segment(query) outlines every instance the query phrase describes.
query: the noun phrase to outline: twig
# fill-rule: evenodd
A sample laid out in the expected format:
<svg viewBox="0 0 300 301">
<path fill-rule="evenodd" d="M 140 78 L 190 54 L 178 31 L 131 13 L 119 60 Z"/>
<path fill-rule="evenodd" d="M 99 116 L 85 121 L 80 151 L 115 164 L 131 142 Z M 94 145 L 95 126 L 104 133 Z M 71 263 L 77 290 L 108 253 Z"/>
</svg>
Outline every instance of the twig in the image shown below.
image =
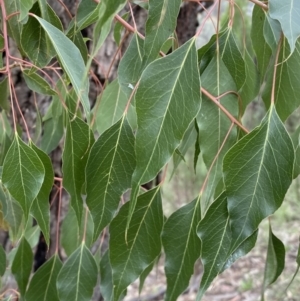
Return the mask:
<svg viewBox="0 0 300 301">
<path fill-rule="evenodd" d="M 262 2 L 258 0 L 248 0 L 251 2 L 259 6 L 263 9 L 267 11 L 268 9 L 268 5 L 267 5 Z"/>
</svg>

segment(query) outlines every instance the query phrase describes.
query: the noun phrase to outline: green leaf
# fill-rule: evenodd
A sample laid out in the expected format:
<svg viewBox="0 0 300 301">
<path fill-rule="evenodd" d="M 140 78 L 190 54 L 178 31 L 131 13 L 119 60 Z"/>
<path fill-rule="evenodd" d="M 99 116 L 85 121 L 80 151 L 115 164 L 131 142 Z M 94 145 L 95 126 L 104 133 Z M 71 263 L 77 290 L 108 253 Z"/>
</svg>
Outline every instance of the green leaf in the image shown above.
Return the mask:
<svg viewBox="0 0 300 301">
<path fill-rule="evenodd" d="M 222 193 L 211 205 L 207 211 L 205 217 L 200 222 L 197 228 L 197 232 L 202 244 L 201 258 L 204 268 L 204 272 L 202 277 L 199 291 L 197 297 L 197 301 L 201 300 L 204 294 L 214 279 L 219 274 L 229 267 L 239 258 L 247 254 L 255 245 L 257 237 L 257 230 L 247 239 L 232 253 L 230 250 L 232 239 L 232 232 L 230 228 L 230 219 L 228 214 L 226 193 Z"/>
<path fill-rule="evenodd" d="M 142 56 L 144 52 L 144 41 L 136 34 L 134 34 L 126 51 L 120 63 L 118 70 L 118 80 L 120 84 L 122 90 L 126 95 L 128 99 L 133 91 L 134 87 L 138 82 L 142 72 L 142 68 L 143 58 Z"/>
<path fill-rule="evenodd" d="M 9 109 L 10 111 L 10 104 L 8 100 L 9 94 L 10 94 L 9 92 L 8 77 L 5 77 L 0 83 L 0 110 L 1 108 L 8 111 Z"/>
<path fill-rule="evenodd" d="M 20 1 L 20 13 L 19 20 L 22 21 L 27 17 L 28 13 L 33 5 L 35 1 L 36 0 L 24 0 Z"/>
<path fill-rule="evenodd" d="M 201 258 L 204 268 L 204 272 L 202 277 L 199 291 L 197 297 L 197 301 L 200 300 L 214 279 L 222 270 L 223 266 L 227 259 L 231 243 L 231 232 L 227 207 L 227 203 L 226 194 L 223 193 L 209 208 L 205 216 L 201 221 L 197 229 L 197 233 L 202 243 Z"/>
<path fill-rule="evenodd" d="M 257 65 L 261 84 L 264 80 L 264 78 L 269 65 L 272 52 L 271 48 L 265 40 L 264 33 L 264 27 L 266 16 L 264 11 L 257 5 L 255 5 L 253 10 L 252 19 L 251 37 L 253 48 L 256 54 Z"/>
<path fill-rule="evenodd" d="M 159 1 L 155 0 L 149 0 L 149 8 L 148 17 L 146 25 L 146 32 L 144 46 L 145 52 L 144 56 L 143 61 L 144 66 L 147 66 L 150 62 L 154 61 L 157 57 L 161 48 L 166 40 L 168 39 L 175 29 L 177 23 L 177 19 L 181 3 L 181 0 L 175 0 L 171 1 L 167 0 L 163 0 Z"/>
<path fill-rule="evenodd" d="M 275 52 L 280 39 L 281 33 L 281 28 L 280 23 L 276 20 L 272 19 L 269 15 L 270 14 L 266 14 L 265 22 L 264 23 L 263 32 L 265 40 L 268 44 L 274 53 L 274 50 Z"/>
<path fill-rule="evenodd" d="M 102 2 L 101 0 L 101 5 L 99 14 L 98 19 L 98 24 L 102 26 L 108 21 L 112 18 L 125 6 L 126 2 L 126 0 L 114 0 L 113 2 L 110 0 L 103 0 Z"/>
<path fill-rule="evenodd" d="M 165 300 L 177 300 L 178 296 L 188 287 L 190 279 L 194 271 L 194 265 L 197 259 L 199 258 L 201 249 L 201 242 L 197 236 L 196 229 L 198 224 L 201 219 L 200 206 L 200 196 L 193 201 L 174 212 L 168 219 L 164 226 L 162 237 L 162 242 L 166 256 L 165 265 L 165 271 L 167 279 L 167 288 Z"/>
<path fill-rule="evenodd" d="M 209 99 L 204 94 L 203 97 L 201 108 L 197 117 L 197 123 L 199 131 L 199 137 L 200 147 L 204 162 L 208 170 L 211 169 L 207 183 L 201 199 L 202 212 L 205 212 L 212 200 L 217 185 L 222 177 L 222 167 L 223 157 L 229 149 L 236 141 L 236 129 L 232 129 L 228 137 L 228 132 L 231 127 L 231 122 L 225 114 Z M 202 86 L 211 94 L 217 97 L 228 91 L 236 91 L 236 86 L 228 70 L 222 60 L 217 58 L 213 58 L 208 65 L 201 76 L 202 82 Z M 232 94 L 229 94 L 222 97 L 219 101 L 232 115 L 237 117 L 239 104 L 236 95 Z"/>
<path fill-rule="evenodd" d="M 62 266 L 61 260 L 59 259 L 58 255 L 54 255 L 43 264 L 35 273 L 32 278 L 28 289 L 26 293 L 26 301 L 34 301 L 38 300 L 43 301 L 59 301 L 56 286 L 56 280 Z"/>
<path fill-rule="evenodd" d="M 41 232 L 39 227 L 40 226 L 36 225 L 35 226 L 27 228 L 24 234 L 24 236 L 29 244 L 31 248 L 32 249 L 38 245 L 36 244 L 38 244 Z"/>
<path fill-rule="evenodd" d="M 29 88 L 30 89 L 38 93 L 45 95 L 56 95 L 57 93 L 51 87 L 48 82 L 39 75 L 37 73 L 33 73 L 31 70 L 27 69 L 26 69 L 24 70 L 23 71 L 23 75 L 26 83 Z"/>
<path fill-rule="evenodd" d="M 193 123 L 191 123 L 189 127 L 185 133 L 181 142 L 181 143 L 177 149 L 179 151 L 181 155 L 185 156 L 185 155 L 190 147 L 195 144 L 195 142 L 197 138 L 197 132 L 195 128 L 195 124 Z M 174 163 L 173 174 L 174 172 L 180 163 L 184 158 L 177 153 L 175 152 L 173 155 L 173 165 Z"/>
<path fill-rule="evenodd" d="M 264 274 L 264 278 L 262 295 L 262 299 L 264 299 L 264 293 L 267 287 L 274 283 L 281 274 L 284 268 L 285 262 L 285 248 L 283 242 L 274 235 L 272 231 L 271 224 L 269 224 L 269 237 L 267 255 Z"/>
<path fill-rule="evenodd" d="M 34 150 L 33 150 L 22 141 L 16 133 L 14 140 L 4 161 L 2 179 L 4 185 L 8 190 L 12 196 L 22 207 L 26 219 L 27 221 L 29 210 L 33 201 L 37 196 L 42 186 L 45 175 L 45 170 L 43 164 Z"/>
<path fill-rule="evenodd" d="M 199 111 L 201 102 L 199 74 L 198 72 L 196 51 L 193 39 L 188 42 L 166 57 L 157 60 L 150 64 L 144 71 L 135 96 L 138 127 L 135 147 L 137 159 L 137 165 L 132 178 L 132 189 L 129 216 L 129 221 L 136 203 L 136 198 L 140 185 L 153 179 L 160 170 L 168 161 L 176 149 L 180 144 L 185 132 Z"/>
<path fill-rule="evenodd" d="M 4 274 L 6 270 L 6 254 L 4 250 L 2 245 L 0 245 L 0 276 L 2 277 Z"/>
<path fill-rule="evenodd" d="M 142 273 L 139 278 L 139 295 L 141 294 L 144 284 L 145 281 L 147 277 L 150 273 L 152 270 L 154 266 L 157 262 L 159 258 L 159 255 L 158 258 L 153 261 Z"/>
<path fill-rule="evenodd" d="M 88 125 L 84 121 L 77 117 L 72 117 L 70 114 L 67 129 L 65 143 L 62 160 L 63 160 L 62 170 L 63 174 L 63 187 L 67 190 L 71 197 L 71 204 L 75 211 L 80 226 L 81 220 L 83 208 L 83 200 L 81 196 L 82 187 L 85 182 L 85 175 L 84 171 L 87 163 L 90 149 L 94 142 L 94 137 Z"/>
<path fill-rule="evenodd" d="M 271 18 L 278 20 L 280 23 L 284 34 L 287 39 L 292 53 L 294 52 L 295 48 L 296 41 L 300 35 L 300 26 L 299 22 L 300 10 L 300 5 L 299 1 L 287 0 L 283 2 L 279 0 L 269 0 L 269 11 Z"/>
<path fill-rule="evenodd" d="M 262 220 L 266 217 L 272 214 L 280 207 L 287 190 L 291 184 L 293 172 L 294 152 L 292 142 L 277 114 L 275 109 L 272 105 L 270 109 L 261 124 L 249 134 L 245 136 L 234 145 L 225 156 L 223 162 L 224 178 L 228 203 L 228 209 L 231 221 L 231 226 L 233 238 L 231 249 L 234 250 L 248 237 L 255 231 Z"/>
<path fill-rule="evenodd" d="M 48 154 L 55 149 L 58 145 L 64 133 L 63 120 L 63 115 L 60 115 L 53 118 L 46 120 L 44 124 L 44 132 L 41 141 L 41 148 L 44 152 Z"/>
<path fill-rule="evenodd" d="M 295 160 L 294 164 L 293 177 L 294 179 L 297 178 L 300 173 L 300 128 L 299 126 L 291 136 L 293 142 L 295 153 Z"/>
<path fill-rule="evenodd" d="M 278 114 L 283 121 L 297 108 L 300 104 L 300 97 L 299 99 L 300 91 L 299 79 L 300 75 L 300 38 L 296 44 L 296 48 L 292 55 L 290 55 L 290 49 L 286 39 L 283 41 L 281 49 L 279 56 L 278 62 L 280 62 L 277 67 L 275 87 L 275 104 Z M 269 76 L 266 85 L 263 95 L 263 99 L 267 107 L 270 105 L 271 96 L 272 92 L 273 81 L 272 76 Z"/>
<path fill-rule="evenodd" d="M 97 282 L 97 277 L 98 271 L 96 263 L 92 255 L 89 250 L 83 242 L 79 248 L 70 256 L 64 264 L 59 273 L 57 279 L 57 288 L 59 299 L 61 301 L 68 301 L 72 300 L 77 301 L 90 301 L 92 297 L 93 290 Z"/>
<path fill-rule="evenodd" d="M 19 50 L 22 51 L 21 42 L 20 43 L 21 37 L 22 25 L 20 21 L 19 20 L 19 16 L 18 12 L 20 12 L 20 1 L 18 0 L 4 0 L 4 4 L 7 16 L 12 15 L 7 21 L 7 27 L 9 36 L 15 41 L 18 46 Z"/>
<path fill-rule="evenodd" d="M 28 21 L 23 27 L 21 34 L 21 41 L 22 47 L 27 57 L 31 60 L 33 64 L 39 67 L 43 67 L 47 65 L 51 59 L 50 52 L 49 54 L 48 47 L 47 38 L 43 29 L 39 23 L 36 19 L 30 16 Z M 41 15 L 39 4 L 36 2 L 31 11 L 32 14 Z"/>
<path fill-rule="evenodd" d="M 95 226 L 94 239 L 97 239 L 103 229 L 112 219 L 119 206 L 120 199 L 123 193 L 130 187 L 132 174 L 135 167 L 134 144 L 134 136 L 124 114 L 121 119 L 109 129 L 104 132 L 93 146 L 91 150 L 87 165 L 86 172 L 87 188 L 86 186 L 87 196 L 86 202 L 93 217 Z"/>
<path fill-rule="evenodd" d="M 94 113 L 96 117 L 96 122 L 97 130 L 100 135 L 106 130 L 118 121 L 122 116 L 126 107 L 128 100 L 126 96 L 122 90 L 117 80 L 116 79 L 107 86 L 104 91 L 102 96 L 98 97 L 97 102 L 99 103 L 95 108 Z"/>
<path fill-rule="evenodd" d="M 118 22 L 117 22 L 114 27 L 114 39 L 117 45 L 120 46 L 122 35 L 122 31 L 124 31 L 124 28 L 122 24 Z M 127 12 L 123 15 L 122 16 L 122 20 L 123 18 L 126 22 L 127 21 L 129 16 L 129 12 Z"/>
<path fill-rule="evenodd" d="M 32 267 L 33 260 L 33 256 L 31 248 L 26 239 L 23 237 L 19 245 L 12 264 L 11 270 L 17 282 L 19 290 L 22 296 L 24 296 L 29 278 Z"/>
<path fill-rule="evenodd" d="M 56 52 L 62 66 L 69 78 L 75 91 L 82 104 L 86 114 L 89 116 L 90 108 L 89 100 L 88 95 L 89 89 L 89 85 L 85 75 L 85 65 L 82 57 L 77 47 L 62 32 L 51 24 L 44 20 L 36 16 L 35 17 L 39 22 L 46 32 Z M 73 64 L 75 60 L 76 64 Z"/>
<path fill-rule="evenodd" d="M 11 234 L 10 235 L 10 239 L 14 242 L 17 240 L 20 227 L 21 227 L 23 216 L 23 212 L 21 206 L 14 200 L 6 189 L 0 185 L 0 201 L 2 205 L 2 210 L 4 217 L 5 221 L 7 221 L 10 227 Z"/>
<path fill-rule="evenodd" d="M 149 266 L 161 252 L 160 236 L 164 221 L 161 202 L 160 189 L 156 188 L 141 195 L 138 199 L 136 208 L 133 214 L 132 219 L 127 232 L 127 242 L 125 239 L 125 227 L 128 215 L 129 207 L 129 203 L 126 203 L 120 210 L 117 216 L 112 222 L 110 226 L 110 260 L 112 268 L 114 289 L 114 300 L 118 300 L 124 290 L 131 283 L 141 275 L 145 268 Z"/>
<path fill-rule="evenodd" d="M 45 171 L 45 177 L 42 185 L 40 190 L 31 207 L 31 213 L 36 220 L 42 231 L 45 239 L 48 246 L 50 245 L 50 209 L 49 200 L 50 194 L 53 184 L 54 173 L 53 170 L 52 163 L 49 157 L 32 143 L 31 142 L 30 146 L 36 153 L 40 159 L 43 164 Z"/>
<path fill-rule="evenodd" d="M 78 222 L 74 208 L 70 207 L 63 221 L 61 231 L 61 239 L 60 243 L 64 249 L 65 253 L 69 256 L 76 250 L 82 241 L 84 234 L 85 230 L 85 245 L 90 246 L 93 240 L 94 226 L 91 214 L 88 213 L 86 229 L 85 226 L 85 213 L 83 210 L 80 227 L 78 227 Z M 72 225 L 72 227 L 69 226 Z"/>
</svg>

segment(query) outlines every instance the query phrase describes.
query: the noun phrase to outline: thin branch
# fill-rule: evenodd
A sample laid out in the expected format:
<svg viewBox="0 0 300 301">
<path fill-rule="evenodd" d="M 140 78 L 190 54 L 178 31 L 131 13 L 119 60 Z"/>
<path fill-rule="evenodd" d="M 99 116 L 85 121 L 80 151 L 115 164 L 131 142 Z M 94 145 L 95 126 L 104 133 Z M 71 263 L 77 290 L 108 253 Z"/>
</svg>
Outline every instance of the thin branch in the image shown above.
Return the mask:
<svg viewBox="0 0 300 301">
<path fill-rule="evenodd" d="M 249 133 L 249 131 L 229 112 L 227 110 L 217 99 L 217 98 L 210 94 L 208 91 L 201 87 L 201 92 L 216 104 L 230 120 L 242 129 L 245 133 Z"/>
</svg>

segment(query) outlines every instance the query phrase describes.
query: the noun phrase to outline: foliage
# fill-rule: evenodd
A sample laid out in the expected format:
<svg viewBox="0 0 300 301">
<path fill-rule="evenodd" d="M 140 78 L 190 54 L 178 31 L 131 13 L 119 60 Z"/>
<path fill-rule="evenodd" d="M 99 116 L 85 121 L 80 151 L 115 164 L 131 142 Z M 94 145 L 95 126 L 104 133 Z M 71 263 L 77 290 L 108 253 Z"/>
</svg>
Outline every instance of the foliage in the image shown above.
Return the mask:
<svg viewBox="0 0 300 301">
<path fill-rule="evenodd" d="M 199 301 L 216 277 L 255 246 L 260 223 L 279 209 L 292 182 L 299 174 L 299 127 L 291 137 L 284 123 L 300 105 L 300 31 L 299 27 L 300 3 L 293 0 L 261 2 L 256 0 L 252 13 L 251 32 L 236 33 L 243 18 L 232 0 L 222 19 L 218 18 L 215 33 L 207 44 L 197 50 L 195 43 L 210 15 L 221 9 L 218 1 L 206 12 L 207 16 L 196 35 L 179 47 L 168 41 L 176 40 L 175 29 L 181 1 L 149 0 L 148 4 L 123 0 L 81 0 L 71 21 L 65 27 L 46 0 L 0 0 L 2 29 L 0 40 L 2 52 L 0 92 L 0 224 L 2 229 L 9 232 L 10 246 L 5 250 L 0 246 L 0 272 L 3 288 L 12 275 L 15 279 L 19 290 L 3 290 L 1 295 L 10 300 L 16 293 L 23 300 L 92 300 L 94 288 L 98 285 L 105 300 L 119 300 L 123 298 L 129 285 L 140 277 L 141 285 L 164 251 L 167 283 L 165 300 L 176 300 L 187 288 L 197 260 L 201 259 L 204 270 L 197 297 Z M 207 174 L 194 200 L 185 200 L 186 204 L 166 218 L 162 209 L 162 194 L 167 166 L 173 158 L 175 169 L 191 147 L 195 150 L 195 169 L 200 155 L 207 169 Z M 91 64 L 112 29 L 119 52 L 123 45 L 123 37 L 132 33 L 131 41 L 119 64 L 117 78 L 110 82 L 108 74 L 101 92 L 94 103 L 89 94 L 90 83 L 93 78 Z M 18 68 L 32 93 L 50 98 L 50 105 L 44 114 L 36 102 L 36 120 L 32 128 L 28 126 L 16 95 L 13 68 Z M 284 267 L 285 246 L 274 234 L 270 224 L 263 293 L 278 278 Z M 262 99 L 268 111 L 259 125 L 250 132 L 242 123 L 246 108 L 254 99 Z M 41 232 L 48 247 L 55 244 L 55 253 L 33 274 L 33 254 Z M 126 21 L 133 18 L 131 5 L 137 5 L 149 10 L 145 37 Z M 50 231 L 50 210 L 57 200 L 57 232 L 54 241 Z M 49 155 L 61 146 L 62 167 L 55 171 Z M 69 210 L 60 226 L 63 189 L 70 195 Z M 82 36 L 82 29 L 93 27 L 93 38 L 87 47 L 87 38 Z M 163 177 L 155 187 L 146 192 L 143 185 L 157 178 Z M 111 234 L 107 251 L 99 243 L 107 233 Z M 9 45 L 12 39 L 18 50 Z"/>
</svg>

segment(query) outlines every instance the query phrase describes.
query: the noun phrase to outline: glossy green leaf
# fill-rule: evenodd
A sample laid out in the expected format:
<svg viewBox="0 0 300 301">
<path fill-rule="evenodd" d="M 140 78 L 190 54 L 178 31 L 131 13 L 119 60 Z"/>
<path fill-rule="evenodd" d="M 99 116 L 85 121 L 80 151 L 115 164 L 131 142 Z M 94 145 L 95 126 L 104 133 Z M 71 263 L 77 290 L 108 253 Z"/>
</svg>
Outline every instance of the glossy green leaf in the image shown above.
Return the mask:
<svg viewBox="0 0 300 301">
<path fill-rule="evenodd" d="M 279 21 L 283 32 L 288 41 L 292 54 L 295 49 L 295 45 L 297 40 L 300 35 L 300 26 L 299 22 L 300 10 L 300 1 L 288 0 L 284 1 L 276 0 L 269 0 L 269 11 L 271 18 L 275 19 Z"/>
<path fill-rule="evenodd" d="M 197 114 L 200 108 L 201 100 L 199 75 L 198 71 L 196 51 L 193 39 L 188 42 L 166 57 L 157 60 L 149 65 L 144 71 L 135 96 L 138 127 L 135 147 L 137 159 L 137 165 L 132 178 L 132 190 L 129 215 L 129 221 L 135 206 L 137 193 L 141 184 L 148 182 L 153 179 L 160 170 L 168 161 L 180 143 L 186 130 Z"/>
<path fill-rule="evenodd" d="M 267 70 L 269 66 L 270 60 L 272 54 L 272 50 L 268 44 L 265 40 L 264 35 L 264 25 L 266 17 L 265 12 L 257 5 L 255 5 L 253 11 L 252 18 L 251 37 L 253 48 L 256 54 L 257 65 L 261 83 L 263 82 Z"/>
<path fill-rule="evenodd" d="M 43 183 L 40 190 L 31 207 L 31 213 L 36 220 L 43 233 L 45 239 L 48 247 L 50 243 L 50 206 L 49 202 L 50 194 L 53 184 L 54 173 L 51 161 L 49 157 L 32 143 L 31 142 L 31 146 L 38 156 L 43 164 L 45 171 L 45 175 Z"/>
<path fill-rule="evenodd" d="M 290 49 L 286 39 L 283 41 L 281 49 L 279 56 L 278 62 L 280 62 L 277 67 L 275 87 L 275 104 L 278 114 L 283 121 L 297 108 L 300 104 L 300 97 L 299 99 L 300 91 L 299 79 L 300 75 L 300 38 L 296 43 L 295 50 L 291 56 L 290 53 Z M 266 105 L 269 106 L 271 98 L 273 81 L 272 75 L 268 79 L 265 90 L 263 94 L 263 99 Z"/>
<path fill-rule="evenodd" d="M 81 196 L 82 187 L 85 182 L 85 175 L 84 171 L 87 163 L 90 149 L 94 142 L 94 137 L 88 125 L 84 121 L 77 117 L 72 117 L 70 114 L 70 119 L 67 128 L 65 143 L 62 160 L 63 160 L 62 170 L 63 174 L 63 184 L 65 189 L 67 190 L 71 197 L 71 204 L 75 211 L 80 226 L 81 220 L 83 208 L 83 200 Z"/>
<path fill-rule="evenodd" d="M 4 185 L 8 190 L 12 196 L 22 207 L 26 220 L 28 217 L 28 213 L 33 201 L 37 196 L 42 186 L 45 175 L 45 170 L 41 161 L 35 151 L 28 147 L 16 134 L 14 140 L 4 161 L 2 179 Z"/>
<path fill-rule="evenodd" d="M 112 222 L 110 226 L 110 260 L 112 268 L 114 289 L 114 300 L 118 300 L 124 290 L 131 283 L 141 275 L 145 268 L 147 268 L 160 253 L 161 249 L 160 236 L 164 221 L 161 202 L 160 189 L 156 188 L 145 193 L 139 196 L 135 210 L 133 214 L 132 219 L 127 232 L 127 242 L 125 238 L 125 227 L 128 215 L 129 207 L 129 203 L 125 203 L 116 217 Z"/>
<path fill-rule="evenodd" d="M 4 275 L 6 268 L 6 255 L 5 250 L 4 250 L 2 245 L 0 245 L 0 276 L 2 277 Z"/>
<path fill-rule="evenodd" d="M 120 84 L 122 90 L 126 95 L 128 99 L 132 93 L 135 86 L 139 80 L 142 72 L 144 47 L 144 41 L 136 34 L 134 34 L 126 51 L 120 63 L 118 70 L 118 80 Z"/>
<path fill-rule="evenodd" d="M 103 229 L 112 219 L 119 206 L 120 199 L 123 193 L 130 187 L 132 174 L 135 167 L 134 144 L 134 137 L 125 115 L 121 119 L 110 128 L 104 132 L 93 146 L 91 150 L 87 165 L 86 172 L 87 188 L 86 186 L 87 196 L 86 202 L 93 217 L 95 226 L 94 239 L 97 239 Z"/>
<path fill-rule="evenodd" d="M 87 0 L 82 0 L 78 6 L 78 7 L 76 15 L 76 21 L 75 19 L 77 30 L 81 30 L 85 28 L 95 22 L 96 22 L 97 18 L 98 18 L 100 5 L 93 1 Z"/>
<path fill-rule="evenodd" d="M 92 297 L 93 290 L 97 282 L 97 277 L 98 271 L 96 263 L 92 255 L 89 250 L 83 242 L 79 247 L 67 260 L 64 264 L 59 273 L 57 277 L 57 288 L 59 299 L 61 301 L 68 301 L 72 300 L 77 301 L 90 301 Z"/>
<path fill-rule="evenodd" d="M 174 1 L 164 0 L 159 1 L 155 0 L 149 0 L 149 8 L 148 17 L 146 25 L 146 33 L 145 37 L 144 48 L 145 52 L 143 62 L 144 66 L 146 66 L 157 58 L 160 50 L 164 43 L 171 35 L 175 29 L 177 23 L 177 19 L 181 3 L 181 0 L 172 0 Z"/>
<path fill-rule="evenodd" d="M 78 248 L 82 241 L 84 234 L 85 230 L 85 245 L 90 246 L 93 240 L 94 226 L 93 221 L 90 213 L 88 213 L 86 229 L 85 226 L 85 211 L 83 211 L 83 215 L 81 219 L 81 224 L 78 228 L 78 221 L 74 210 L 71 206 L 63 221 L 61 231 L 61 238 L 60 242 L 66 254 L 69 256 Z M 72 227 L 69 226 L 72 225 Z"/>
<path fill-rule="evenodd" d="M 88 99 L 89 85 L 87 79 L 85 79 L 85 65 L 82 57 L 77 47 L 59 30 L 51 24 L 44 20 L 36 16 L 35 17 L 39 22 L 46 32 L 56 52 L 62 66 L 69 78 L 76 93 L 82 104 L 86 114 L 89 115 L 90 110 L 89 97 Z M 73 62 L 76 61 L 76 64 Z"/>
<path fill-rule="evenodd" d="M 56 95 L 57 93 L 51 87 L 48 82 L 36 73 L 31 72 L 30 70 L 26 69 L 27 70 L 23 70 L 23 75 L 26 82 L 26 83 L 31 90 L 44 95 Z"/>
<path fill-rule="evenodd" d="M 8 77 L 5 77 L 0 83 L 0 108 L 1 108 L 8 111 L 9 109 L 10 111 L 10 104 L 8 100 L 9 94 L 9 88 L 8 81 Z"/>
<path fill-rule="evenodd" d="M 38 244 L 41 232 L 39 227 L 40 226 L 36 225 L 35 226 L 27 228 L 25 231 L 24 236 L 29 245 L 30 245 L 31 249 L 35 248 L 37 245 Z"/>
<path fill-rule="evenodd" d="M 165 263 L 165 271 L 167 279 L 167 288 L 165 300 L 177 300 L 178 296 L 188 287 L 190 279 L 194 271 L 194 265 L 197 259 L 199 258 L 201 249 L 201 243 L 197 235 L 196 230 L 197 226 L 201 219 L 200 206 L 200 195 L 198 198 L 174 212 L 168 219 L 164 226 L 162 237 L 162 242 L 166 256 Z"/>
<path fill-rule="evenodd" d="M 24 296 L 29 278 L 32 267 L 33 261 L 33 256 L 32 251 L 30 246 L 25 238 L 22 238 L 19 245 L 12 264 L 11 270 L 17 282 L 20 293 Z"/>
<path fill-rule="evenodd" d="M 38 300 L 45 301 L 59 301 L 56 285 L 56 280 L 62 266 L 61 260 L 59 259 L 58 255 L 54 255 L 49 259 L 36 271 L 31 280 L 28 289 L 26 293 L 26 301 L 34 301 Z"/>
<path fill-rule="evenodd" d="M 223 167 L 225 178 L 224 178 L 228 203 L 228 208 L 231 221 L 232 237 L 233 237 L 232 250 L 236 249 L 240 244 L 256 230 L 260 222 L 266 217 L 272 214 L 280 207 L 287 190 L 291 183 L 293 172 L 294 152 L 292 142 L 284 126 L 277 115 L 275 108 L 271 106 L 270 110 L 263 120 L 261 124 L 249 134 L 245 136 L 231 148 L 224 158 Z"/>
<path fill-rule="evenodd" d="M 277 279 L 281 274 L 284 268 L 285 264 L 285 248 L 283 242 L 274 235 L 272 231 L 271 224 L 269 224 L 269 237 L 267 255 L 264 273 L 264 279 L 263 286 L 262 299 L 264 299 L 264 292 L 268 286 L 269 286 L 277 280 Z"/>
<path fill-rule="evenodd" d="M 211 169 L 207 183 L 201 199 L 202 212 L 204 213 L 208 207 L 212 199 L 216 187 L 222 177 L 222 167 L 223 157 L 236 140 L 236 130 L 232 129 L 228 137 L 228 132 L 231 127 L 231 122 L 225 114 L 209 99 L 205 95 L 203 97 L 201 108 L 197 117 L 197 123 L 199 131 L 199 137 L 200 147 L 204 162 L 208 170 Z M 213 58 L 201 76 L 202 80 L 202 85 L 208 92 L 217 97 L 228 91 L 236 91 L 236 86 L 227 68 L 221 59 Z M 233 94 L 229 94 L 220 98 L 220 102 L 232 115 L 237 117 L 239 104 L 238 103 L 238 98 Z M 218 153 L 217 160 L 215 158 Z"/>
<path fill-rule="evenodd" d="M 48 154 L 55 149 L 58 145 L 64 133 L 63 120 L 63 115 L 60 115 L 53 118 L 46 120 L 44 124 L 44 132 L 41 141 L 41 148 L 44 152 Z"/>
<path fill-rule="evenodd" d="M 9 224 L 11 233 L 10 238 L 14 243 L 17 240 L 20 227 L 22 223 L 23 216 L 23 212 L 21 206 L 14 200 L 6 189 L 0 185 L 0 201 L 2 205 L 2 208 L 3 216 L 5 220 Z"/>
<path fill-rule="evenodd" d="M 94 112 L 96 116 L 96 124 L 97 130 L 100 135 L 107 129 L 117 122 L 122 116 L 126 107 L 128 99 L 122 90 L 117 80 L 112 81 L 105 89 L 102 96 L 97 99 L 97 102 L 99 102 L 98 106 L 96 105 Z"/>
</svg>

